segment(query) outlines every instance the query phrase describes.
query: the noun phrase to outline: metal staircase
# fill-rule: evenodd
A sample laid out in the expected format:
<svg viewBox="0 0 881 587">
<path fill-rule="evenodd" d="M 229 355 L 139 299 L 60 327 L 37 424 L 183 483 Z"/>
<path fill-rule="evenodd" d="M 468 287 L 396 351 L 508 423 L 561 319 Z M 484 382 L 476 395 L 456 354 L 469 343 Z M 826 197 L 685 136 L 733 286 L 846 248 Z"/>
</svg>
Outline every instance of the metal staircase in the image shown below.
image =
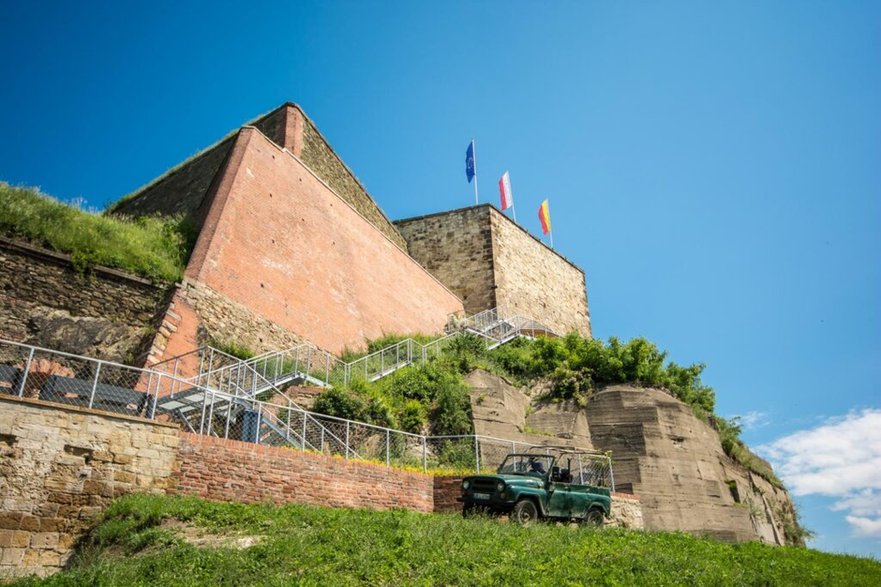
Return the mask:
<svg viewBox="0 0 881 587">
<path fill-rule="evenodd" d="M 489 351 L 520 337 L 532 338 L 537 335 L 556 336 L 549 328 L 533 320 L 519 316 L 503 318 L 495 308 L 458 321 L 452 321 L 445 336 L 425 344 L 408 338 L 349 362 L 345 362 L 307 342 L 288 349 L 268 352 L 246 360 L 242 360 L 211 347 L 204 347 L 183 355 L 164 361 L 164 365 L 174 365 L 174 374 L 177 375 L 178 365 L 190 355 L 198 354 L 198 374 L 188 380 L 194 384 L 242 397 L 257 398 L 268 392 L 278 392 L 281 387 L 291 385 L 309 385 L 317 387 L 345 386 L 357 377 L 372 383 L 412 364 L 424 364 L 430 359 L 443 353 L 453 340 L 465 334 L 475 335 L 483 339 Z"/>
</svg>

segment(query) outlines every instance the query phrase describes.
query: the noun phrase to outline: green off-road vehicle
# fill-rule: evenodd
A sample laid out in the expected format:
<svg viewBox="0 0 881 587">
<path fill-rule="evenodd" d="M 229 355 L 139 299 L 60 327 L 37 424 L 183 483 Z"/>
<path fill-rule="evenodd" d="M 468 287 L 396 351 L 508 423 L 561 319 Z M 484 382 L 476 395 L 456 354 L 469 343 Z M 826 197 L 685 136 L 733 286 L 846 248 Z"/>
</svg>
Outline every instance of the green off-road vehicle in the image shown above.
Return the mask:
<svg viewBox="0 0 881 587">
<path fill-rule="evenodd" d="M 610 457 L 604 454 L 558 447 L 536 447 L 525 453 L 508 454 L 495 474 L 467 476 L 462 482 L 463 515 L 467 517 L 475 513 L 509 514 L 513 521 L 524 524 L 540 519 L 580 522 L 598 527 L 610 513 L 613 482 Z"/>
</svg>

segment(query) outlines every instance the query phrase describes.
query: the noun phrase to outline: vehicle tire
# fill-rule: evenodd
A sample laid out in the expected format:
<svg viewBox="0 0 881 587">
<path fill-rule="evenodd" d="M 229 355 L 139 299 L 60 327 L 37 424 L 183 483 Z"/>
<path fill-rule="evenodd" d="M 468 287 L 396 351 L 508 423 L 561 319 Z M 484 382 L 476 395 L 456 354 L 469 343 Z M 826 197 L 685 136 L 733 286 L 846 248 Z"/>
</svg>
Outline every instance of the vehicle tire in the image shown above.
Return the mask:
<svg viewBox="0 0 881 587">
<path fill-rule="evenodd" d="M 473 504 L 465 504 L 462 511 L 463 518 L 471 518 L 476 516 L 478 512 L 478 507 Z"/>
<path fill-rule="evenodd" d="M 535 503 L 527 498 L 516 503 L 511 515 L 511 519 L 517 523 L 526 526 L 539 519 L 539 512 Z"/>
<path fill-rule="evenodd" d="M 595 508 L 591 508 L 586 514 L 582 522 L 584 526 L 595 528 L 602 526 L 604 521 L 604 514 L 602 510 Z"/>
</svg>

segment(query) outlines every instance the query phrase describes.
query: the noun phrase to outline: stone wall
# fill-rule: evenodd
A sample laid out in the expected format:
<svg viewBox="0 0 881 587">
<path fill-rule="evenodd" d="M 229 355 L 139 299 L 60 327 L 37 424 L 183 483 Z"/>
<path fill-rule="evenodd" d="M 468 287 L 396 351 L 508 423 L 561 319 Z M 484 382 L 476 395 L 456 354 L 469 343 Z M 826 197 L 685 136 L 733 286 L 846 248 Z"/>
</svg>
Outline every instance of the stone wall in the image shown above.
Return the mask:
<svg viewBox="0 0 881 587">
<path fill-rule="evenodd" d="M 291 348 L 307 341 L 303 337 L 252 311 L 248 306 L 233 301 L 201 283 L 185 279 L 176 288 L 148 352 L 147 362 L 148 366 L 168 358 L 182 355 L 192 350 L 208 344 L 234 344 L 258 354 L 265 352 Z M 196 375 L 198 371 L 198 357 L 191 357 L 191 361 L 182 363 L 179 373 L 182 377 Z"/>
<path fill-rule="evenodd" d="M 390 333 L 436 333 L 442 331 L 450 314 L 462 313 L 462 301 L 331 190 L 299 160 L 270 141 L 254 128 L 243 129 L 230 156 L 228 170 L 218 188 L 185 274 L 189 282 L 202 285 L 254 314 L 331 352 L 364 346 L 365 341 Z M 250 321 L 240 326 L 253 329 L 260 324 Z M 224 321 L 224 331 L 234 326 Z"/>
<path fill-rule="evenodd" d="M 559 334 L 563 334 L 574 330 L 587 337 L 591 337 L 591 330 L 584 274 L 582 270 L 544 244 L 494 208 L 491 209 L 496 297 L 496 303 L 503 315 L 510 316 L 523 315 L 537 320 Z"/>
<path fill-rule="evenodd" d="M 78 274 L 68 256 L 0 238 L 0 322 L 0 337 L 71 353 L 87 355 L 108 360 L 138 364 L 147 340 L 152 337 L 154 321 L 158 312 L 165 306 L 169 288 L 112 269 L 96 267 L 85 276 Z"/>
<path fill-rule="evenodd" d="M 131 492 L 162 492 L 170 481 L 179 439 L 177 427 L 144 420 L 73 407 L 61 407 L 36 400 L 6 398 L 0 394 L 0 578 L 53 572 L 64 565 L 77 535 L 114 497 Z"/>
<path fill-rule="evenodd" d="M 574 330 L 586 336 L 592 336 L 583 271 L 534 237 L 491 205 L 485 204 L 479 206 L 397 221 L 396 226 L 407 241 L 410 254 L 463 299 L 466 313 L 474 314 L 497 306 L 503 316 L 523 316 L 534 319 L 561 335 Z"/>
<path fill-rule="evenodd" d="M 264 446 L 238 441 L 181 433 L 180 464 L 175 476 L 176 483 L 171 493 L 194 495 L 205 499 L 254 503 L 299 503 L 325 506 L 382 509 L 399 507 L 430 513 L 434 507 L 434 481 L 431 475 L 409 472 L 377 465 L 279 447 Z"/>
<path fill-rule="evenodd" d="M 496 306 L 493 248 L 489 206 L 481 206 L 396 221 L 395 225 L 406 240 L 410 255 L 454 292 L 463 300 L 465 312 L 470 315 Z"/>
<path fill-rule="evenodd" d="M 612 505 L 609 517 L 604 524 L 609 527 L 616 527 L 637 530 L 641 530 L 645 528 L 642 504 L 637 496 L 624 493 L 615 493 L 612 496 Z"/>
</svg>

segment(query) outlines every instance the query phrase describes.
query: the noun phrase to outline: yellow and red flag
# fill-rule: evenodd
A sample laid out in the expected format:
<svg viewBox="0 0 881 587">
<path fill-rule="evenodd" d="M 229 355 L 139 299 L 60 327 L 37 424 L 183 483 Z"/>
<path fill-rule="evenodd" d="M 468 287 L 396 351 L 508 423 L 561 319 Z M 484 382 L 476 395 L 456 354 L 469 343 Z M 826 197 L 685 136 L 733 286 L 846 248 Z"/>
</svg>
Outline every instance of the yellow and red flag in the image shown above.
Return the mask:
<svg viewBox="0 0 881 587">
<path fill-rule="evenodd" d="M 548 200 L 545 199 L 540 206 L 538 214 L 542 229 L 545 236 L 551 232 L 551 223 Z"/>
</svg>

